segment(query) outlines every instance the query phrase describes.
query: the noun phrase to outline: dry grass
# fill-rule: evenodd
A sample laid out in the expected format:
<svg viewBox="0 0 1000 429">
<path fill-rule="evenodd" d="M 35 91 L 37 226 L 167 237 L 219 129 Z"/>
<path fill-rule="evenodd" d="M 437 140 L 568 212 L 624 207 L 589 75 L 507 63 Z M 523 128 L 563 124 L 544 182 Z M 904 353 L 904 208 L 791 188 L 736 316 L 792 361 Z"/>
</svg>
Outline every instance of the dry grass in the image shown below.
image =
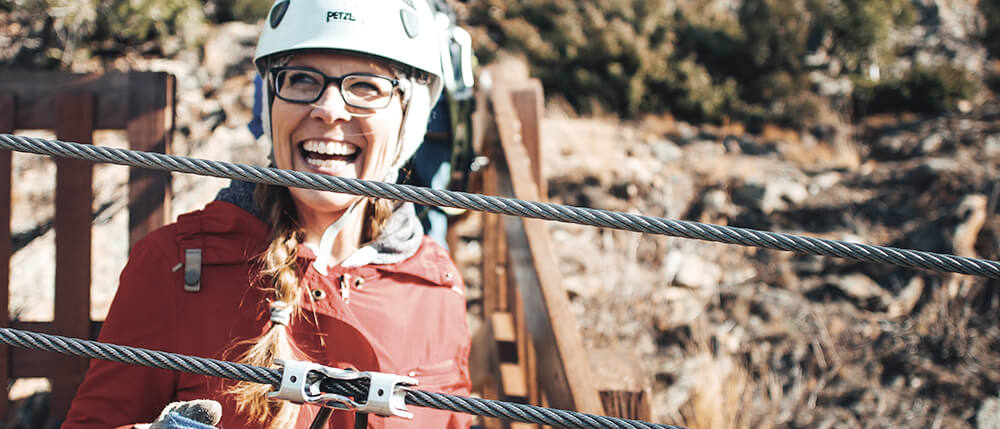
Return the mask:
<svg viewBox="0 0 1000 429">
<path fill-rule="evenodd" d="M 719 350 L 719 346 L 713 346 L 718 340 L 710 335 L 704 323 L 694 323 L 692 339 L 684 346 L 690 354 L 686 359 L 698 362 L 694 374 L 695 381 L 688 400 L 679 410 L 682 425 L 694 429 L 731 429 L 770 428 L 774 425 L 755 413 L 755 399 L 768 398 L 771 390 L 756 384 L 742 362 L 734 356 Z M 762 401 L 763 410 L 769 401 Z"/>
</svg>

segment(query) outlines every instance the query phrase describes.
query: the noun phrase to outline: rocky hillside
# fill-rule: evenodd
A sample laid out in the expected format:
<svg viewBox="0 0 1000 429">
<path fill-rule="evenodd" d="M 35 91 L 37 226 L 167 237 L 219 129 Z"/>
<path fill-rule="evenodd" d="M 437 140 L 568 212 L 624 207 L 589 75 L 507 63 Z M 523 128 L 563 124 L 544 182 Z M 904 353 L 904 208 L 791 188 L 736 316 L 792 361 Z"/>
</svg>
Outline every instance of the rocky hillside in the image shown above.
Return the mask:
<svg viewBox="0 0 1000 429">
<path fill-rule="evenodd" d="M 655 381 L 653 407 L 656 420 L 703 427 L 997 427 L 1000 331 L 997 327 L 998 282 L 958 275 L 946 275 L 764 250 L 576 226 L 552 224 L 552 233 L 561 256 L 562 272 L 588 346 L 638 351 Z M 1000 160 L 1000 105 L 990 104 L 973 113 L 934 118 L 890 117 L 856 128 L 848 139 L 838 143 L 787 135 L 728 135 L 718 128 L 650 121 L 632 123 L 559 117 L 551 112 L 543 127 L 551 200 L 563 203 L 821 237 L 997 259 L 1000 227 L 995 215 L 1000 186 L 996 175 Z"/>
</svg>

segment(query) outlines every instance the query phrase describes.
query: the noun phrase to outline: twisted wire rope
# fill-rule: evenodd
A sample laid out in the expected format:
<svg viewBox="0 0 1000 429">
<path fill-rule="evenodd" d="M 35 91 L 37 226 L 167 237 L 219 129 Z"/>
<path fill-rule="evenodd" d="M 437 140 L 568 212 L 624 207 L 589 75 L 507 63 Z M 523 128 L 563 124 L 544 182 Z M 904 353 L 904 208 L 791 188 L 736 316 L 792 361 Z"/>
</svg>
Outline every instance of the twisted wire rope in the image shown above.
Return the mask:
<svg viewBox="0 0 1000 429">
<path fill-rule="evenodd" d="M 0 342 L 8 345 L 143 366 L 278 386 L 281 381 L 281 370 L 256 366 L 132 347 L 0 327 Z M 500 401 L 458 396 L 411 389 L 406 393 L 406 404 L 523 422 L 578 429 L 631 428 L 645 428 L 684 429 L 679 427 L 652 423 Z M 320 385 L 322 391 L 366 399 L 369 386 L 368 380 L 345 380 L 325 379 Z"/>
<path fill-rule="evenodd" d="M 9 328 L 0 328 L 0 342 L 13 346 L 99 359 L 122 363 L 167 369 L 184 372 L 273 385 L 280 385 L 282 373 L 278 370 L 199 357 L 188 356 L 127 346 L 116 345 L 54 335 L 37 333 Z"/>
<path fill-rule="evenodd" d="M 834 257 L 882 264 L 974 275 L 996 279 L 1000 278 L 1000 262 L 929 252 L 865 244 L 694 222 L 499 197 L 340 177 L 163 154 L 97 146 L 5 134 L 0 134 L 0 148 L 37 154 L 58 156 L 160 170 L 173 171 L 253 182 L 320 190 L 411 202 L 426 205 L 460 208 L 509 215 L 716 242 Z"/>
</svg>

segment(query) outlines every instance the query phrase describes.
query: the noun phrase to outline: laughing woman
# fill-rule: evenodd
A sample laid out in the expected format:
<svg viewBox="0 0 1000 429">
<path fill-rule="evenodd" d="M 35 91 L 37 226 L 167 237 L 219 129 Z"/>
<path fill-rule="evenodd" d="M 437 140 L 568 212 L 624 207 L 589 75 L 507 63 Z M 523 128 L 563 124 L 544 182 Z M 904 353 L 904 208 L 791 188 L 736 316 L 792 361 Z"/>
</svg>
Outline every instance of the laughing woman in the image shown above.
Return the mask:
<svg viewBox="0 0 1000 429">
<path fill-rule="evenodd" d="M 424 235 L 411 205 L 318 191 L 234 182 L 202 210 L 180 216 L 177 222 L 154 232 L 134 246 L 100 337 L 101 341 L 267 366 L 284 357 L 332 366 L 407 375 L 418 379 L 421 389 L 457 394 L 469 394 L 468 359 L 469 339 L 465 318 L 464 285 L 447 253 Z M 278 0 L 271 9 L 258 42 L 254 63 L 266 83 L 265 131 L 273 145 L 273 163 L 278 168 L 369 180 L 392 181 L 422 141 L 431 107 L 442 89 L 441 68 L 433 15 L 424 1 L 390 0 Z M 268 385 L 235 384 L 203 376 L 94 360 L 63 427 L 67 429 L 125 427 L 154 420 L 166 403 L 206 398 L 222 403 L 222 428 L 308 428 L 317 408 L 267 400 Z M 369 427 L 468 428 L 468 416 L 416 408 L 414 420 L 370 418 Z M 352 428 L 353 413 L 335 412 L 329 427 Z"/>
</svg>

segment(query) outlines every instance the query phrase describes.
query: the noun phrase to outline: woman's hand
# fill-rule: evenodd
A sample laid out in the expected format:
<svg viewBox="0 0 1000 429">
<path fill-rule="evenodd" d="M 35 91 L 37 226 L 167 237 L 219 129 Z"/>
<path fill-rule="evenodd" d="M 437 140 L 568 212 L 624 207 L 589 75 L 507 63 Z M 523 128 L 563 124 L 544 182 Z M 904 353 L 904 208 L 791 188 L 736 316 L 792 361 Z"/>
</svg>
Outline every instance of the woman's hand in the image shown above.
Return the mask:
<svg viewBox="0 0 1000 429">
<path fill-rule="evenodd" d="M 221 406 L 218 402 L 211 400 L 195 400 L 183 402 L 175 402 L 167 405 L 156 420 L 150 424 L 135 425 L 135 429 L 200 429 L 211 428 L 220 421 L 222 411 Z"/>
</svg>

